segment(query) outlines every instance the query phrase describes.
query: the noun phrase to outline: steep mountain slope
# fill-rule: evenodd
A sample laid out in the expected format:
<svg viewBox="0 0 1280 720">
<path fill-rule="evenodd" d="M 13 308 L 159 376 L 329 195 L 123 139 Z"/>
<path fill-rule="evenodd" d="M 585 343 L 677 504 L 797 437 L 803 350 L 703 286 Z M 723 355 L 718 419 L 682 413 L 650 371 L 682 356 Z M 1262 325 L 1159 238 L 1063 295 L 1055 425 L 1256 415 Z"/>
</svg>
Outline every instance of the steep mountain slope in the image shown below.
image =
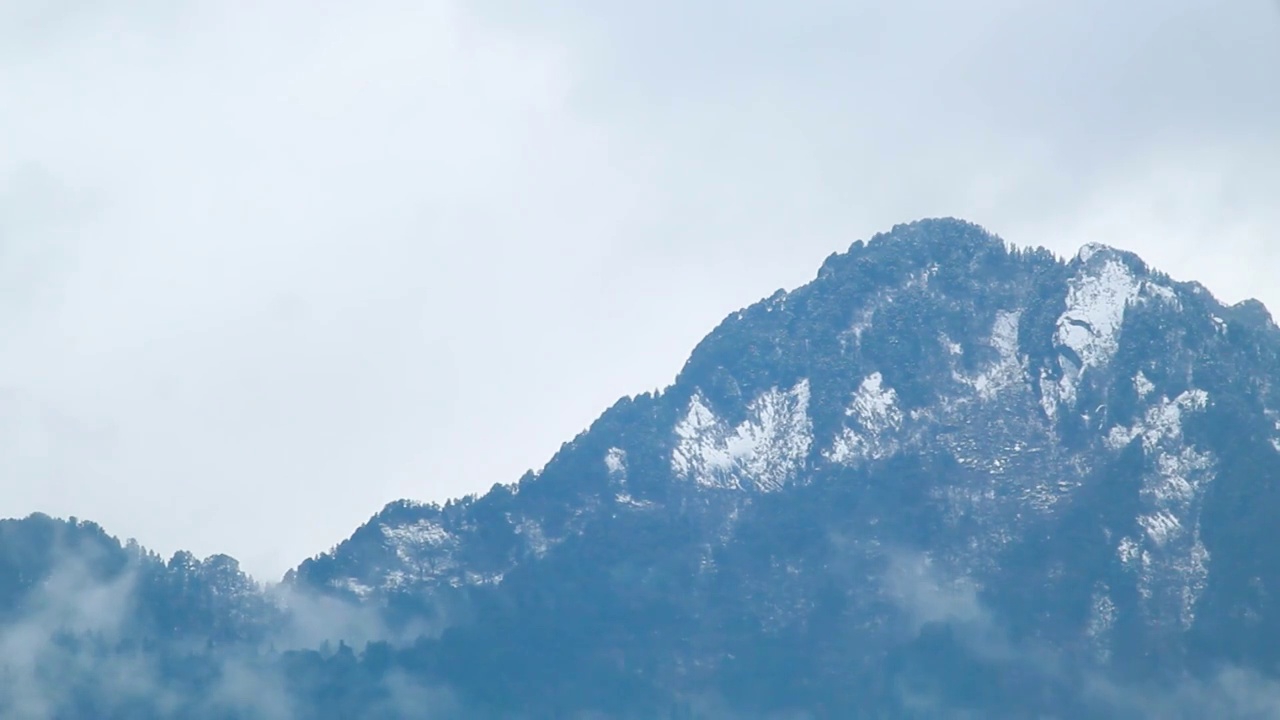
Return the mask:
<svg viewBox="0 0 1280 720">
<path fill-rule="evenodd" d="M 699 345 L 669 389 L 620 400 L 534 474 L 443 506 L 402 501 L 390 504 L 335 549 L 303 562 L 278 588 L 260 589 L 222 555 L 201 562 L 182 552 L 167 563 L 133 544 L 123 546 L 92 524 L 37 517 L 0 523 L 0 714 L 17 717 L 359 718 L 440 717 L 776 718 L 1279 717 L 1280 551 L 1271 528 L 1280 511 L 1280 330 L 1256 301 L 1225 307 L 1195 283 L 1175 282 L 1128 253 L 1092 244 L 1065 261 L 1044 250 L 1015 249 L 974 224 L 940 218 L 902 225 L 827 259 L 813 282 L 732 314 Z"/>
<path fill-rule="evenodd" d="M 699 345 L 670 389 L 620 401 L 536 474 L 446 506 L 393 503 L 334 550 L 301 564 L 288 583 L 390 609 L 393 618 L 428 614 L 451 627 L 428 648 L 439 679 L 482 698 L 558 713 L 591 708 L 612 712 L 716 692 L 735 709 L 799 709 L 834 718 L 860 712 L 899 716 L 934 702 L 981 711 L 1117 714 L 1118 698 L 1102 682 L 1165 682 L 1231 662 L 1268 672 L 1280 658 L 1268 640 L 1279 629 L 1280 552 L 1272 549 L 1270 520 L 1280 507 L 1280 332 L 1257 302 L 1224 307 L 1198 285 L 1175 282 L 1126 252 L 1090 245 L 1065 263 L 1044 250 L 1016 250 L 975 225 L 945 218 L 903 225 L 827 259 L 813 283 L 769 298 L 728 318 Z"/>
</svg>

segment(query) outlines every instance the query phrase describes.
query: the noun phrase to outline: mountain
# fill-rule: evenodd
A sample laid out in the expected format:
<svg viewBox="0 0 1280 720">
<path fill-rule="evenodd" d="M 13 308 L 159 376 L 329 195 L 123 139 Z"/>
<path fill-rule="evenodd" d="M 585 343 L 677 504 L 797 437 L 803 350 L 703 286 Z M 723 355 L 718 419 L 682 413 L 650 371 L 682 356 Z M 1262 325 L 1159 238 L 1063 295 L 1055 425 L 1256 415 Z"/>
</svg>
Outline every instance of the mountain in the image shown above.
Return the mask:
<svg viewBox="0 0 1280 720">
<path fill-rule="evenodd" d="M 210 675 L 272 677 L 280 699 L 268 711 L 241 701 L 209 705 L 208 697 L 256 697 L 208 680 L 181 685 L 209 717 L 813 717 L 1278 717 L 1280 553 L 1270 528 L 1280 513 L 1280 330 L 1255 300 L 1225 307 L 1198 284 L 1174 281 L 1127 252 L 1091 244 L 1066 261 L 1043 249 L 1019 249 L 967 221 L 936 219 L 901 225 L 826 259 L 813 282 L 730 315 L 699 344 L 670 388 L 620 400 L 534 474 L 445 505 L 393 502 L 335 548 L 301 563 L 278 588 L 256 588 L 229 561 L 129 560 L 152 570 L 161 600 L 188 597 L 189 614 L 164 614 L 167 636 L 141 621 L 159 611 L 129 608 L 131 633 L 170 651 L 178 637 L 217 637 L 220 645 L 180 655 L 189 664 L 236 656 Z M 377 618 L 365 648 L 263 650 L 319 607 L 327 618 Z M 170 577 L 216 577 L 205 595 Z"/>
</svg>

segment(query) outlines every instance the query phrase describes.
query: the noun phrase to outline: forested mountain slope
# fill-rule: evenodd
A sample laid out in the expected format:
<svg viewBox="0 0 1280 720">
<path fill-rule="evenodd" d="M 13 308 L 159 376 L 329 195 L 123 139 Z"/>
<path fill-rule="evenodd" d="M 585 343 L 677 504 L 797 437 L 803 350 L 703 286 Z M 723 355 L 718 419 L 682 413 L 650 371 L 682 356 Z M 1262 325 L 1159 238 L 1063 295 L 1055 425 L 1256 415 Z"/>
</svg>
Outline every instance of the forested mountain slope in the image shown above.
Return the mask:
<svg viewBox="0 0 1280 720">
<path fill-rule="evenodd" d="M 901 225 L 826 260 L 813 282 L 734 313 L 700 343 L 670 388 L 620 400 L 534 474 L 443 506 L 400 501 L 389 505 L 338 547 L 304 562 L 275 589 L 257 588 L 227 559 L 161 561 L 138 548 L 121 548 L 92 525 L 60 525 L 74 548 L 99 545 L 100 579 L 131 578 L 120 622 L 102 647 L 126 644 L 139 662 L 182 652 L 190 677 L 148 676 L 187 709 L 220 717 L 1140 717 L 1270 717 L 1280 632 L 1280 548 L 1272 528 L 1280 512 L 1280 330 L 1256 301 L 1225 307 L 1199 285 L 1174 281 L 1128 253 L 1092 244 L 1065 261 L 1044 250 L 1016 249 L 978 226 L 950 218 Z M 31 518 L 0 534 L 0 609 L 20 608 L 53 563 L 47 518 Z M 322 611 L 336 630 L 325 650 L 301 645 L 308 616 Z M 239 673 L 269 684 L 271 703 L 241 702 Z M 109 704 L 120 699 L 89 677 L 84 694 Z"/>
</svg>

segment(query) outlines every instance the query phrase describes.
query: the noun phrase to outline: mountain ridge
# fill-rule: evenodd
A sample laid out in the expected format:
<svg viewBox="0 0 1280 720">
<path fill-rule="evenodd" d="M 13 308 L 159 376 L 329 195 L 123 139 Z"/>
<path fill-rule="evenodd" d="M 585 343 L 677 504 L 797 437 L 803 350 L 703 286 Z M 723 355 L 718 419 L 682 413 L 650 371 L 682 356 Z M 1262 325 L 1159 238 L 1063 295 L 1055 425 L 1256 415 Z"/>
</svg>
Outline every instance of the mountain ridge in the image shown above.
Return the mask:
<svg viewBox="0 0 1280 720">
<path fill-rule="evenodd" d="M 452 690 L 472 716 L 740 717 L 799 711 L 809 717 L 937 717 L 941 707 L 958 716 L 1173 717 L 1186 709 L 1165 702 L 1170 687 L 1185 707 L 1224 717 L 1249 716 L 1223 699 L 1224 666 L 1267 691 L 1280 656 L 1264 639 L 1280 629 L 1280 551 L 1259 545 L 1280 507 L 1280 330 L 1258 301 L 1222 305 L 1199 283 L 1175 281 L 1128 251 L 1091 243 L 1067 259 L 1040 248 L 1020 248 L 966 220 L 938 218 L 902 224 L 825 259 L 812 281 L 731 313 L 698 343 L 668 388 L 619 399 L 536 470 L 511 483 L 441 504 L 394 500 L 329 551 L 302 561 L 278 586 L 288 597 L 373 614 L 405 648 L 339 659 L 307 661 L 341 675 L 354 694 L 382 689 L 388 667 Z M 252 627 L 288 622 L 287 598 L 249 612 Z M 193 558 L 168 563 L 194 574 Z M 224 561 L 209 571 L 234 581 Z"/>
<path fill-rule="evenodd" d="M 960 228 L 975 232 L 980 241 L 967 249 L 986 247 L 1016 250 L 1015 246 L 977 224 L 950 217 L 938 217 L 919 220 L 894 226 L 891 230 L 875 234 L 868 241 L 858 240 L 844 253 L 832 253 L 822 264 L 815 279 L 819 280 L 851 252 L 874 243 L 889 243 L 893 249 L 938 248 L 934 230 Z M 1091 242 L 1083 245 L 1073 256 L 1060 258 L 1068 264 L 1089 262 L 1095 257 L 1119 259 L 1138 273 L 1152 273 L 1151 267 L 1135 253 L 1102 243 Z M 712 336 L 727 324 L 742 319 L 747 311 L 764 303 L 778 302 L 805 285 L 791 291 L 780 289 L 767 298 L 726 316 L 712 331 Z M 410 507 L 442 507 L 439 502 L 427 502 L 404 498 L 389 502 L 368 520 L 365 525 L 387 512 Z M 1265 319 L 1266 324 L 1275 325 L 1269 312 L 1259 300 L 1249 298 L 1223 308 L 1253 313 Z M 590 432 L 593 425 L 620 405 L 654 397 L 654 392 L 645 392 L 621 398 L 574 438 L 580 437 Z M 684 365 L 672 383 L 656 394 L 661 395 L 681 384 L 681 378 L 695 360 L 692 356 Z M 1208 290 L 1195 281 L 1174 282 L 1196 294 L 1210 295 Z M 512 490 L 522 482 L 536 478 L 542 471 L 528 470 L 518 481 L 500 484 Z M 480 497 L 484 493 L 469 493 L 462 497 L 445 499 L 445 505 Z M 1026 247 L 1027 251 L 1040 251 L 1059 257 L 1040 247 Z M 296 576 L 296 568 L 286 573 L 285 582 Z M 1156 273 L 1163 280 L 1174 283 L 1164 273 Z M 706 340 L 705 338 L 693 351 L 694 355 Z"/>
<path fill-rule="evenodd" d="M 1112 287 L 1128 275 L 1114 270 L 1121 265 L 1142 279 L 1144 293 L 1160 293 L 1165 301 L 1174 301 L 1172 285 L 1185 290 L 1193 296 L 1208 295 L 1196 284 L 1174 283 L 1161 273 L 1154 274 L 1142 260 L 1132 253 L 1096 244 L 1085 246 L 1060 268 L 1069 272 L 1074 267 L 1097 267 L 1111 270 L 1109 275 L 1097 277 L 1098 281 L 1078 288 L 1078 295 L 1094 305 L 1078 304 L 1077 311 L 1099 311 L 1098 317 L 1070 317 L 1066 323 L 1060 323 L 1052 337 L 1034 337 L 1021 332 L 1012 342 L 1019 347 L 1025 342 L 1051 347 L 1057 339 L 1057 350 L 1067 352 L 1069 364 L 1081 366 L 1074 368 L 1043 368 L 1050 373 L 1065 374 L 1054 383 L 1043 383 L 1039 399 L 1047 414 L 1063 399 L 1074 402 L 1077 389 L 1073 376 L 1094 365 L 1114 351 L 1110 346 L 1116 323 L 1122 319 L 1128 300 L 1119 298 L 1117 293 L 1138 292 L 1138 287 Z M 768 322 L 767 315 L 785 307 L 789 299 L 811 287 L 811 283 L 790 292 L 780 291 L 767 299 L 728 316 L 694 350 L 673 384 L 657 395 L 647 394 L 622 400 L 607 411 L 588 430 L 560 449 L 563 453 L 590 435 L 593 429 L 623 407 L 632 409 L 676 396 L 676 405 L 697 400 L 699 414 L 705 417 L 715 406 L 729 406 L 727 422 L 734 424 L 743 419 L 747 406 L 739 401 L 744 397 L 758 397 L 771 388 L 752 387 L 741 378 L 725 378 L 713 359 L 728 352 L 716 346 L 741 322 Z M 855 242 L 848 253 L 834 254 L 824 262 L 814 283 L 834 277 L 841 265 L 860 261 L 882 270 L 893 255 L 923 250 L 935 264 L 941 252 L 943 260 L 954 260 L 956 253 L 970 262 L 981 261 L 985 253 L 1019 252 L 998 237 L 971 223 L 949 219 L 935 219 L 900 225 L 889 232 L 878 234 L 865 243 Z M 527 473 L 516 487 L 522 488 L 556 465 L 554 457 L 541 471 Z M 911 399 L 902 388 L 911 382 L 890 382 L 897 397 Z M 759 352 L 758 348 L 749 345 L 742 358 L 749 364 Z M 867 252 L 882 250 L 879 257 L 863 258 L 853 256 L 865 248 Z M 775 348 L 769 369 L 776 373 L 780 353 Z M 893 268 L 899 284 L 909 281 L 901 268 Z M 788 368 L 789 379 L 781 385 L 798 380 L 801 372 Z M 866 389 L 870 391 L 885 380 L 882 371 Z M 997 379 L 980 375 L 972 382 L 987 383 Z M 790 391 L 808 393 L 808 389 L 793 383 Z M 1051 256 L 1045 250 L 1031 250 L 1029 254 L 1039 253 L 1042 260 Z M 852 332 L 858 336 L 863 331 L 855 324 Z M 805 338 L 807 352 L 814 338 Z M 618 447 L 617 459 L 627 455 Z M 636 501 L 632 493 L 624 493 L 625 498 Z M 532 544 L 539 547 L 541 541 L 534 539 Z M 1060 317 L 1066 318 L 1068 314 L 1065 308 Z M 893 369 L 893 362 L 883 363 Z M 686 427 L 692 433 L 694 424 Z M 813 354 L 805 352 L 805 360 Z"/>
</svg>

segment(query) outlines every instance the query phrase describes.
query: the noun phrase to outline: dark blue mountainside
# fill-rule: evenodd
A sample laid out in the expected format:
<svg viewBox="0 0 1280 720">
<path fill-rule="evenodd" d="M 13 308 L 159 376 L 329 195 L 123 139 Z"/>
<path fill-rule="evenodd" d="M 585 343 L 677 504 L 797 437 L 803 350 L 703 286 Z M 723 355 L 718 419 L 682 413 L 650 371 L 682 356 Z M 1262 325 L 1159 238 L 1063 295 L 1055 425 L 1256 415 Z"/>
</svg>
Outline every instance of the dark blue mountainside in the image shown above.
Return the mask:
<svg viewBox="0 0 1280 720">
<path fill-rule="evenodd" d="M 160 560 L 135 547 L 123 548 L 92 526 L 29 518 L 0 533 L 0 610 L 25 629 L 56 567 L 50 548 L 77 559 L 85 553 L 41 527 L 102 549 L 95 588 L 127 584 L 109 632 L 50 621 L 35 624 L 63 644 L 39 645 L 39 662 L 81 668 L 70 688 L 40 699 L 55 717 L 1001 718 L 1280 717 L 1280 686 L 1272 686 L 1280 658 L 1280 548 L 1272 529 L 1280 510 L 1280 332 L 1260 303 L 1223 306 L 1199 285 L 1172 281 L 1129 253 L 1091 245 L 1066 262 L 1043 250 L 1017 249 L 969 222 L 941 218 L 902 225 L 827 259 L 813 282 L 734 313 L 699 344 L 671 388 L 619 401 L 535 474 L 444 506 L 393 502 L 334 550 L 303 562 L 278 588 L 256 588 L 227 558 Z M 147 681 L 132 695 L 112 688 L 110 668 L 126 664 Z M 32 682 L 40 674 L 26 665 L 2 677 Z"/>
</svg>

